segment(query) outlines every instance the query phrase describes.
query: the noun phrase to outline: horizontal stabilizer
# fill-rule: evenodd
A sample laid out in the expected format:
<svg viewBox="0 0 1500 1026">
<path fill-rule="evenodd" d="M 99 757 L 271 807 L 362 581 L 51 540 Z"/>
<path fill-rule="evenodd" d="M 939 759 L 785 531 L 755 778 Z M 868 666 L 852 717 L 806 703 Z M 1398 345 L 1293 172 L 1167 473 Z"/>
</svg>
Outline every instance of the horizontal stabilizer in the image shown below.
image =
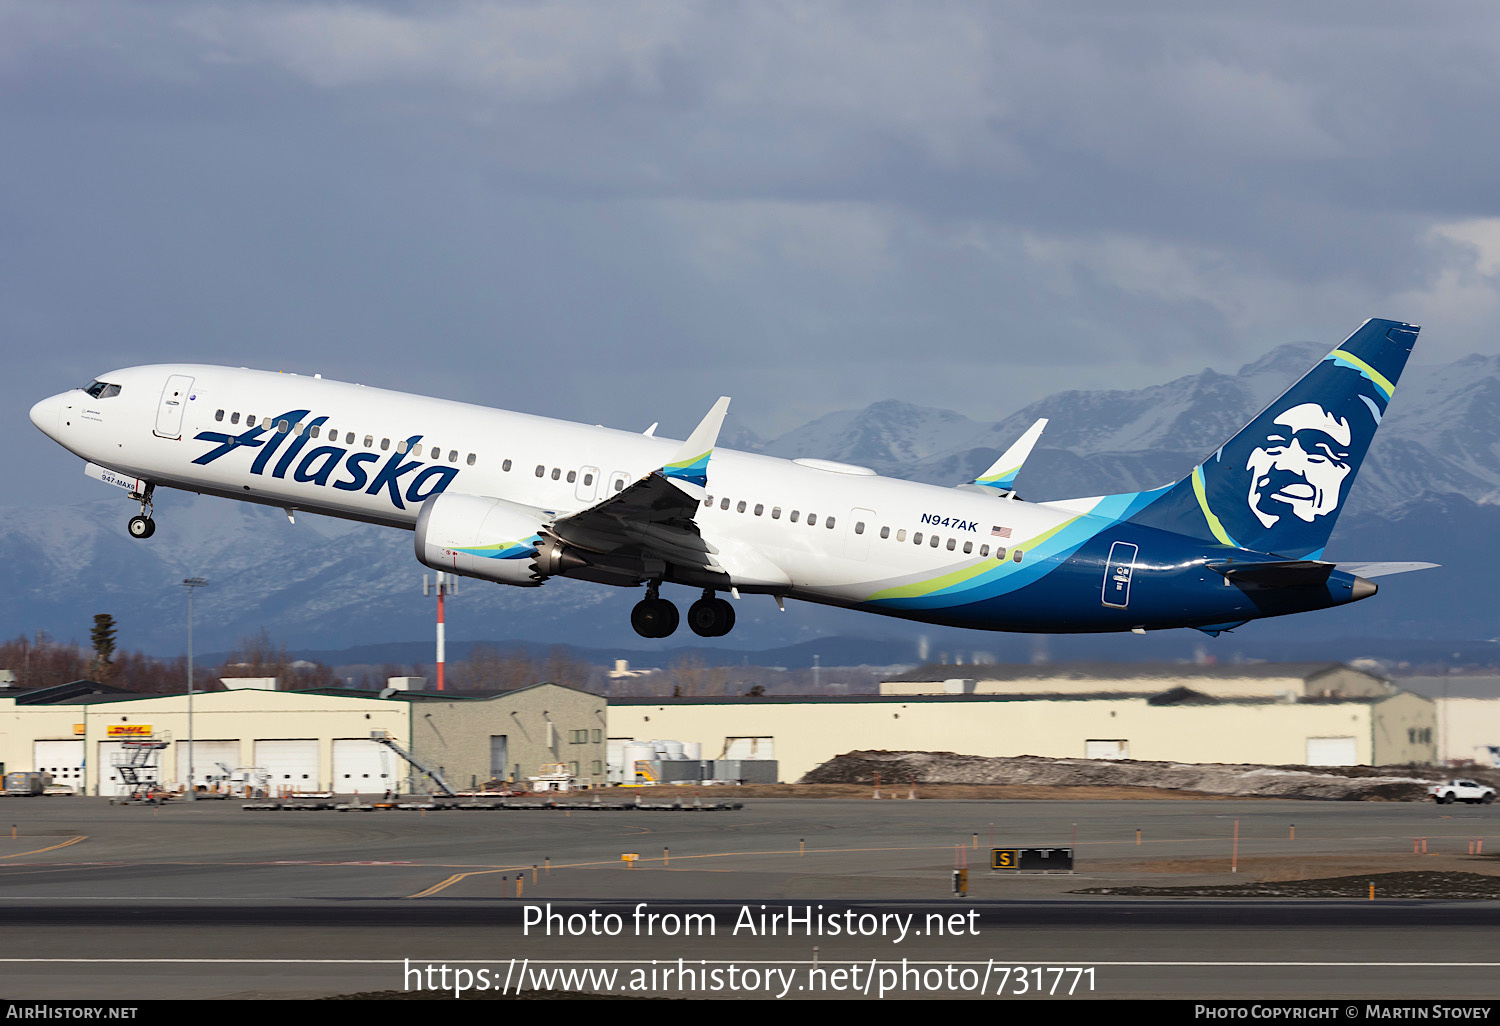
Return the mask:
<svg viewBox="0 0 1500 1026">
<path fill-rule="evenodd" d="M 1040 418 L 989 467 L 984 473 L 964 487 L 974 490 L 981 490 L 995 494 L 1014 492 L 1016 478 L 1033 449 L 1048 421 L 1046 418 Z"/>
<path fill-rule="evenodd" d="M 1366 579 L 1438 567 L 1440 564 L 1425 562 L 1373 562 L 1369 563 L 1338 563 L 1341 570 Z"/>
<path fill-rule="evenodd" d="M 1306 560 L 1243 563 L 1215 562 L 1207 564 L 1208 568 L 1222 575 L 1231 582 L 1269 588 L 1289 588 L 1316 587 L 1324 584 L 1335 567 L 1334 563 Z"/>
</svg>

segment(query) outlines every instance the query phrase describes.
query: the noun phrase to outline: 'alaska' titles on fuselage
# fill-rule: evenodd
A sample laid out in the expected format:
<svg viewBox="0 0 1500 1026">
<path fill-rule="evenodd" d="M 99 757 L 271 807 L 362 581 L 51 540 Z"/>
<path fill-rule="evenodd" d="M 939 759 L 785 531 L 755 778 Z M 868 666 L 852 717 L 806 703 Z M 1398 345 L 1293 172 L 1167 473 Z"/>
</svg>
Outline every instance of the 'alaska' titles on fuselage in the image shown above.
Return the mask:
<svg viewBox="0 0 1500 1026">
<path fill-rule="evenodd" d="M 384 495 L 396 510 L 405 510 L 407 503 L 415 506 L 447 489 L 459 474 L 459 468 L 406 457 L 425 437 L 419 433 L 409 436 L 380 464 L 382 453 L 355 449 L 352 445 L 321 444 L 303 452 L 330 417 L 322 415 L 308 420 L 311 410 L 289 410 L 273 420 L 270 427 L 263 423 L 235 435 L 219 431 L 198 431 L 194 439 L 218 444 L 191 462 L 203 467 L 242 449 L 255 451 L 248 473 L 282 479 L 290 473 L 292 481 L 371 495 Z M 415 471 L 414 475 L 402 490 L 402 479 Z"/>
</svg>

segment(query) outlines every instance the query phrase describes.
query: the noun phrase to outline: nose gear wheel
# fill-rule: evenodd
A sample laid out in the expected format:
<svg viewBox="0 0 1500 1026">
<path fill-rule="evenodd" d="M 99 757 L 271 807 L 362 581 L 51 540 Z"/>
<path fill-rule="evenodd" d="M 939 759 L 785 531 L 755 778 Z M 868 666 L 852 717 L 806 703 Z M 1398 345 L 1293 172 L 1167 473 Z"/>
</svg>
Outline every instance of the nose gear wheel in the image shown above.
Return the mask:
<svg viewBox="0 0 1500 1026">
<path fill-rule="evenodd" d="M 154 534 L 155 526 L 152 516 L 152 494 L 154 490 L 154 485 L 147 485 L 144 493 L 132 493 L 130 497 L 139 501 L 141 505 L 141 512 L 128 521 L 128 532 L 132 538 L 145 539 L 150 537 Z"/>
</svg>

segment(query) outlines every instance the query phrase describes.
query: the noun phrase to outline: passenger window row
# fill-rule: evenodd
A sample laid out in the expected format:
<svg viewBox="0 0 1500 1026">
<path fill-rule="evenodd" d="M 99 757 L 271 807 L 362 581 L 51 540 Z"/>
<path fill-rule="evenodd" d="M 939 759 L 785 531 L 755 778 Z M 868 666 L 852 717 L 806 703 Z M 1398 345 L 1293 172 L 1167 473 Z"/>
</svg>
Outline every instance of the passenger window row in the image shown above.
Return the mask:
<svg viewBox="0 0 1500 1026">
<path fill-rule="evenodd" d="M 947 551 L 958 551 L 960 540 L 952 537 L 945 539 L 935 534 L 926 535 L 922 532 L 912 532 L 912 542 L 920 547 L 924 542 L 924 536 L 929 548 L 945 547 Z M 732 502 L 729 498 L 720 497 L 718 508 L 727 512 L 732 506 L 738 513 L 746 513 L 747 501 Z M 976 545 L 973 539 L 961 541 L 962 554 L 974 554 Z M 978 554 L 982 559 L 990 556 L 990 547 L 989 543 L 979 543 Z M 994 551 L 995 559 L 1004 561 L 1007 556 L 1007 549 L 1003 546 L 996 546 Z M 891 539 L 893 530 L 888 526 L 882 526 L 879 533 L 880 539 Z M 906 542 L 908 533 L 906 529 L 897 529 L 895 533 L 895 541 Z M 854 534 L 864 535 L 866 526 L 862 520 L 854 523 Z M 1016 549 L 1010 552 L 1011 560 L 1020 563 L 1023 557 L 1022 550 Z M 708 494 L 703 501 L 704 508 L 712 508 L 716 502 L 714 496 Z M 806 521 L 809 526 L 815 526 L 818 521 L 818 514 L 808 513 Z M 836 518 L 830 516 L 823 519 L 825 526 L 830 529 L 835 528 Z M 799 521 L 800 511 L 792 510 L 787 518 L 794 524 Z M 773 507 L 770 514 L 772 519 L 780 519 L 782 511 L 780 507 Z M 761 517 L 765 508 L 761 503 L 753 507 L 753 515 Z"/>
<path fill-rule="evenodd" d="M 586 487 L 592 487 L 595 482 L 595 471 L 588 469 L 582 471 L 570 470 L 565 472 L 565 482 L 572 485 L 578 481 L 580 474 L 582 475 L 582 484 Z M 539 480 L 550 476 L 550 480 L 557 481 L 564 479 L 564 471 L 557 467 L 550 468 L 550 475 L 547 467 L 543 464 L 538 464 L 535 469 L 535 475 Z M 625 476 L 617 476 L 613 484 L 613 491 L 620 492 L 625 486 Z M 509 460 L 504 469 L 509 470 Z"/>
<path fill-rule="evenodd" d="M 313 439 L 323 438 L 334 443 L 339 443 L 341 434 L 338 430 L 324 426 L 290 422 L 284 419 L 274 421 L 269 417 L 261 417 L 260 423 L 263 430 L 274 430 L 280 433 L 306 434 Z M 424 448 L 423 442 L 409 446 L 403 438 L 393 444 L 398 453 L 410 453 L 421 458 Z M 430 460 L 440 462 L 445 460 L 445 449 L 430 442 L 425 445 Z M 358 436 L 351 430 L 343 433 L 342 444 L 354 446 Z M 366 433 L 361 441 L 365 449 L 377 448 L 375 436 Z M 446 450 L 446 462 L 459 463 L 460 451 L 455 449 Z M 390 451 L 393 441 L 388 437 L 379 439 L 378 446 L 379 451 Z M 258 422 L 255 414 L 246 414 L 243 421 L 246 428 L 254 428 Z M 241 412 L 228 413 L 228 424 L 238 426 L 241 422 Z M 476 466 L 477 454 L 471 452 L 464 458 L 467 466 Z M 224 422 L 227 411 L 220 409 L 215 412 L 215 422 Z M 502 469 L 510 471 L 511 460 L 505 460 Z"/>
<path fill-rule="evenodd" d="M 749 508 L 748 503 L 743 500 L 733 504 L 736 512 L 745 513 Z M 807 526 L 816 526 L 818 522 L 818 514 L 808 512 L 806 519 Z M 787 519 L 793 523 L 798 523 L 801 516 L 800 510 L 791 510 Z M 773 507 L 770 511 L 770 519 L 779 520 L 782 515 L 782 507 Z M 836 525 L 836 518 L 832 516 L 824 517 L 824 526 L 828 529 L 834 529 Z M 719 501 L 719 509 L 730 510 L 732 499 L 722 497 Z M 765 505 L 756 503 L 753 508 L 753 515 L 762 516 L 765 512 Z M 709 495 L 704 498 L 703 505 L 707 508 L 714 506 L 714 497 Z"/>
</svg>

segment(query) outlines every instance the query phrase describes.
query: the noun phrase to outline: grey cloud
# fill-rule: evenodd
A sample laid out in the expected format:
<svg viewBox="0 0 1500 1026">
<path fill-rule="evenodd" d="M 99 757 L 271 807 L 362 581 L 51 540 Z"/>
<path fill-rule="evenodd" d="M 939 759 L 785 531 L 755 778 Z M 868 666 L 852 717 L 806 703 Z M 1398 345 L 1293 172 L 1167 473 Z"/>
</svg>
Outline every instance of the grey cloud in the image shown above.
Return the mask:
<svg viewBox="0 0 1500 1026">
<path fill-rule="evenodd" d="M 1417 11 L 1401 5 L 1008 4 L 778 3 L 599 4 L 110 3 L 0 6 L 0 119 L 10 150 L 0 169 L 0 324 L 16 369 L 0 386 L 12 429 L 29 439 L 5 460 L 13 473 L 51 473 L 59 458 L 23 422 L 30 400 L 114 365 L 176 359 L 286 367 L 593 421 L 686 432 L 711 397 L 731 391 L 744 424 L 774 434 L 821 413 L 891 396 L 994 418 L 1056 388 L 1146 384 L 1211 363 L 1226 369 L 1291 338 L 1335 341 L 1369 314 L 1427 319 L 1424 347 L 1436 357 L 1495 350 L 1496 281 L 1470 222 L 1496 215 L 1492 171 L 1500 15 L 1478 6 Z"/>
</svg>

